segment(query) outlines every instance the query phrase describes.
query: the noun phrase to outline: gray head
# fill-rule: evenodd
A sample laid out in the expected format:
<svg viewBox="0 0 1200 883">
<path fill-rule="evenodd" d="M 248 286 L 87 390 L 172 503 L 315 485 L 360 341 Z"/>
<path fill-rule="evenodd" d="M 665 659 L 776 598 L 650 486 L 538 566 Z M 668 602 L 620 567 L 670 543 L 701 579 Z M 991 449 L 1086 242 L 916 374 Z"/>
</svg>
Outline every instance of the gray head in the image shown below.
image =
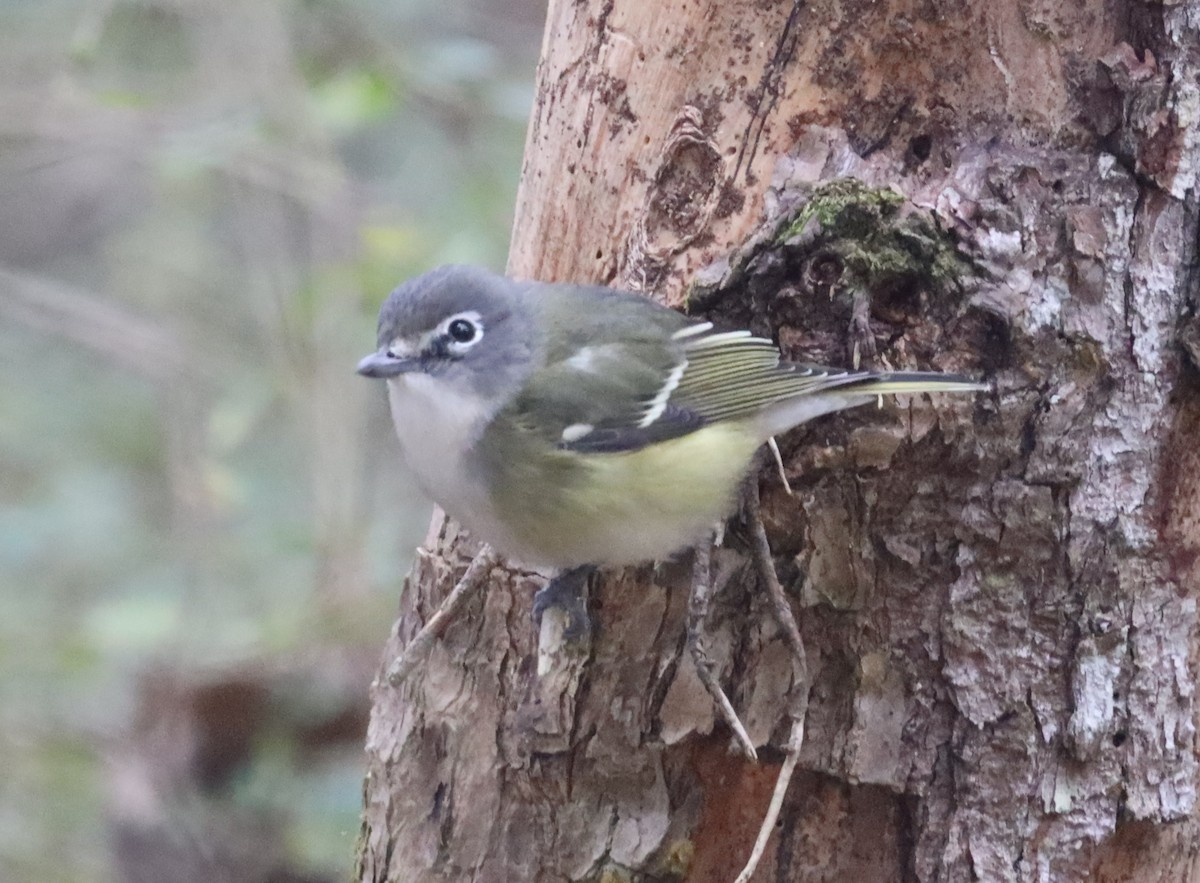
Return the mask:
<svg viewBox="0 0 1200 883">
<path fill-rule="evenodd" d="M 381 307 L 378 326 L 378 350 L 360 361 L 357 373 L 374 378 L 391 378 L 414 373 L 430 375 L 451 386 L 488 398 L 498 397 L 517 387 L 531 368 L 536 348 L 535 328 L 523 302 L 520 284 L 480 268 L 465 266 L 443 266 L 399 285 Z"/>
</svg>

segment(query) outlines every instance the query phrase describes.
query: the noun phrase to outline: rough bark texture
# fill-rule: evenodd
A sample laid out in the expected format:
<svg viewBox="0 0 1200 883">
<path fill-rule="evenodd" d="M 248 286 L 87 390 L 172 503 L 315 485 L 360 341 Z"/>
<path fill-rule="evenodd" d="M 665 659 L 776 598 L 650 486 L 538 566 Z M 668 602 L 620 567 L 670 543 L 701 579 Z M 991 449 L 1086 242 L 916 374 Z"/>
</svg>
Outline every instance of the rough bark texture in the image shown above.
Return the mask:
<svg viewBox="0 0 1200 883">
<path fill-rule="evenodd" d="M 535 678 L 536 639 L 528 615 L 537 576 L 506 570 L 436 649 L 422 676 L 399 690 L 377 687 L 370 736 L 361 880 L 731 880 L 744 860 L 772 786 L 790 690 L 811 691 L 802 766 L 758 880 L 1186 880 L 1196 876 L 1195 596 L 1200 538 L 1200 398 L 1195 376 L 1196 188 L 1200 143 L 1200 2 L 970 2 L 723 3 L 717 0 L 551 2 L 510 263 L 514 276 L 623 284 L 680 305 L 694 281 L 689 309 L 773 335 L 794 358 L 968 371 L 995 379 L 995 395 L 891 404 L 825 420 L 781 440 L 795 497 L 762 478 L 771 542 L 809 645 L 811 684 L 793 684 L 789 656 L 741 550 L 737 521 L 714 559 L 719 589 L 709 635 L 723 682 L 766 761 L 758 767 L 732 754 L 682 645 L 687 562 L 638 569 L 604 579 L 591 601 L 598 624 L 590 655 Z M 464 568 L 472 544 L 441 524 L 413 572 L 387 659 L 395 655 Z M 850 177 L 864 183 L 849 197 L 826 182 Z"/>
</svg>

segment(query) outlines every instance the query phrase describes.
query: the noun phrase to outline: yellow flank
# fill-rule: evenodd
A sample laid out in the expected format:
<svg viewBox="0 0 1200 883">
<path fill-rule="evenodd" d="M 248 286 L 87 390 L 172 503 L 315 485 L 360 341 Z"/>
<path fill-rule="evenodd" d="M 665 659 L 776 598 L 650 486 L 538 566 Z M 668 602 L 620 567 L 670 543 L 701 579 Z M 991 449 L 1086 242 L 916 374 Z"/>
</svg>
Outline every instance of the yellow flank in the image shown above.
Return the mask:
<svg viewBox="0 0 1200 883">
<path fill-rule="evenodd" d="M 681 437 L 627 452 L 582 455 L 556 449 L 545 452 L 518 473 L 500 466 L 505 492 L 491 495 L 499 515 L 512 532 L 518 556 L 533 562 L 564 566 L 587 562 L 598 564 L 625 564 L 658 558 L 699 541 L 735 504 L 736 492 L 760 440 L 749 421 L 720 422 Z M 503 506 L 505 499 L 516 505 Z"/>
</svg>

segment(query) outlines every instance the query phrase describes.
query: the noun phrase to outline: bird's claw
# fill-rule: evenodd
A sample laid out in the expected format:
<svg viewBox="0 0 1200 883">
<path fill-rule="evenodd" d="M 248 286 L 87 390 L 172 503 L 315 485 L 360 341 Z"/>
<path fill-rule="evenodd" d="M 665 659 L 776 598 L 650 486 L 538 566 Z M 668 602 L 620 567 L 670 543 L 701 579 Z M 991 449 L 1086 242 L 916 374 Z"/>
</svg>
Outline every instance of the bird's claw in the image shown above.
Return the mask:
<svg viewBox="0 0 1200 883">
<path fill-rule="evenodd" d="M 534 595 L 532 610 L 534 621 L 540 626 L 544 614 L 551 609 L 560 611 L 564 618 L 563 639 L 570 643 L 577 643 L 589 636 L 591 629 L 591 621 L 587 610 L 586 591 L 587 580 L 594 571 L 595 567 L 585 566 L 564 571 L 552 578 L 548 584 Z"/>
</svg>

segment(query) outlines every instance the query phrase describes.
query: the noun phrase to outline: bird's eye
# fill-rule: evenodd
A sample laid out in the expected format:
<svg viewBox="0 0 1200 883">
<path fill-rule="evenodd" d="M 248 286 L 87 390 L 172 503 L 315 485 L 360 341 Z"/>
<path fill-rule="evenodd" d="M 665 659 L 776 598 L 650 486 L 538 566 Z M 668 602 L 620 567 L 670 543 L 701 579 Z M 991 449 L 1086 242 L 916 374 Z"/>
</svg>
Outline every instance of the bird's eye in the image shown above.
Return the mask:
<svg viewBox="0 0 1200 883">
<path fill-rule="evenodd" d="M 467 319 L 463 318 L 457 318 L 450 322 L 447 328 L 447 333 L 453 341 L 464 344 L 472 342 L 476 337 L 478 332 L 478 328 L 474 323 Z"/>
</svg>

